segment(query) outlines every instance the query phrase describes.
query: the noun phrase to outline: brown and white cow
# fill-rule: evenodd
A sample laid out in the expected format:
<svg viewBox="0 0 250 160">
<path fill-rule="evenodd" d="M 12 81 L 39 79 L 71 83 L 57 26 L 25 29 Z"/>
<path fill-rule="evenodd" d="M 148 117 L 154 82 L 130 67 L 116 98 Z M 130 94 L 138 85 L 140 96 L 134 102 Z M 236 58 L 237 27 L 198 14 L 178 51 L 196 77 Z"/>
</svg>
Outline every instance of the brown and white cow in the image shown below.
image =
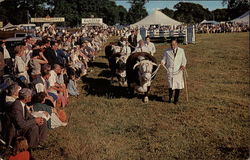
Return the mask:
<svg viewBox="0 0 250 160">
<path fill-rule="evenodd" d="M 130 94 L 133 95 L 134 93 L 134 91 L 144 94 L 144 98 L 143 101 L 147 103 L 149 99 L 148 98 L 148 92 L 149 92 L 152 80 L 154 77 L 153 73 L 156 71 L 157 67 L 157 62 L 155 58 L 149 54 L 144 52 L 138 52 L 138 53 L 131 54 L 127 60 L 126 68 L 127 76 L 127 81 Z"/>
</svg>

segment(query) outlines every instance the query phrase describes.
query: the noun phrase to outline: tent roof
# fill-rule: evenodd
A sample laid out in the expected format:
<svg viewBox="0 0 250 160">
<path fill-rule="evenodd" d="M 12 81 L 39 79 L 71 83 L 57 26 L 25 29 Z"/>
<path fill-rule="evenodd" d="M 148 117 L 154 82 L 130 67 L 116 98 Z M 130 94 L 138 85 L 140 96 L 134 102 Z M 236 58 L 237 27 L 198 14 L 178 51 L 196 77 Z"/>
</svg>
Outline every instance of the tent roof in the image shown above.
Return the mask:
<svg viewBox="0 0 250 160">
<path fill-rule="evenodd" d="M 248 23 L 249 25 L 249 14 L 250 12 L 248 11 L 239 17 L 231 21 L 231 22 L 240 23 Z"/>
<path fill-rule="evenodd" d="M 4 30 L 11 30 L 18 29 L 18 26 L 14 25 L 13 25 L 10 23 L 9 23 L 2 28 Z"/>
<path fill-rule="evenodd" d="M 150 15 L 149 15 L 138 22 L 131 25 L 132 26 L 147 26 L 159 24 L 162 25 L 178 25 L 182 24 L 182 23 L 175 20 L 169 17 L 160 11 L 157 10 L 155 11 Z"/>
<path fill-rule="evenodd" d="M 12 26 L 15 26 L 10 23 L 9 23 L 3 27 L 4 29 L 14 27 Z"/>
<path fill-rule="evenodd" d="M 199 24 L 218 24 L 218 22 L 216 21 L 210 21 L 204 20 Z"/>
</svg>

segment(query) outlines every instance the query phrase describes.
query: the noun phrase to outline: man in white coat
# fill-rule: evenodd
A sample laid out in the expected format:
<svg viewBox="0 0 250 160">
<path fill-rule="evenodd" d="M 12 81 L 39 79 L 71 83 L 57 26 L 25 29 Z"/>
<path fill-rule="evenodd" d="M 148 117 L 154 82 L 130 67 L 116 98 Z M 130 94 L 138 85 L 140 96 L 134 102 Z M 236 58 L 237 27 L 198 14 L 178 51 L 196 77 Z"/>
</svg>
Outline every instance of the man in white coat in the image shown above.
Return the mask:
<svg viewBox="0 0 250 160">
<path fill-rule="evenodd" d="M 172 95 L 173 97 L 173 93 L 175 90 L 174 100 L 174 104 L 177 104 L 179 98 L 180 90 L 184 88 L 184 85 L 183 72 L 185 69 L 187 61 L 186 58 L 184 50 L 185 49 L 179 48 L 176 40 L 172 40 L 171 43 L 171 47 L 167 49 L 164 53 L 164 55 L 161 63 L 166 66 L 167 70 L 167 82 L 169 90 L 169 103 L 171 103 Z"/>
</svg>

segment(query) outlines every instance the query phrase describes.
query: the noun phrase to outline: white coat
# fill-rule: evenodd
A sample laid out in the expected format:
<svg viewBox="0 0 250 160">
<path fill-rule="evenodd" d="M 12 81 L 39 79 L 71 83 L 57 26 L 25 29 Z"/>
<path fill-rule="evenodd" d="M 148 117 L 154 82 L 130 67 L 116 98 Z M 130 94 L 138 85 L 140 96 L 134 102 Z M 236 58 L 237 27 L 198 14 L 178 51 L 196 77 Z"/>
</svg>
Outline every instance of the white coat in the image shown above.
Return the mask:
<svg viewBox="0 0 250 160">
<path fill-rule="evenodd" d="M 154 43 L 150 42 L 145 44 L 147 46 L 149 50 L 151 55 L 154 56 L 154 54 L 156 51 L 156 49 Z"/>
<path fill-rule="evenodd" d="M 176 56 L 174 56 L 174 53 L 172 48 L 167 49 L 164 53 L 162 61 L 162 64 L 165 65 L 168 70 L 167 73 L 167 78 L 168 88 L 177 89 L 183 89 L 184 87 L 183 71 L 179 69 L 182 65 L 183 66 L 185 67 L 187 62 L 185 54 L 184 49 L 178 47 L 177 50 Z"/>
</svg>

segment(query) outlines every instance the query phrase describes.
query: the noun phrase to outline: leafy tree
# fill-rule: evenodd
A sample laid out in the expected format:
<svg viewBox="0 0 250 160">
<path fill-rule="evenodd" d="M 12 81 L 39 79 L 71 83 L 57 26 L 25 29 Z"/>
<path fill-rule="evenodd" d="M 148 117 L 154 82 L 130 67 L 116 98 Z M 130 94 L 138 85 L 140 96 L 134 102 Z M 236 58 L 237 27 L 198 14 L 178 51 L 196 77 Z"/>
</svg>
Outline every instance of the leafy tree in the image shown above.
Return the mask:
<svg viewBox="0 0 250 160">
<path fill-rule="evenodd" d="M 7 16 L 8 18 L 9 19 L 4 18 L 5 20 L 10 22 L 14 24 L 27 23 L 28 21 L 28 15 L 35 17 L 36 16 L 44 16 L 46 13 L 46 8 L 44 8 L 44 5 L 45 1 L 41 0 L 5 0 L 0 3 L 0 7 L 5 9 L 5 11 L 3 10 L 0 12 L 4 12 L 6 18 Z"/>
<path fill-rule="evenodd" d="M 203 6 L 199 4 L 183 2 L 179 2 L 179 3 L 174 6 L 174 7 L 176 10 L 174 14 L 174 19 L 175 19 L 182 22 L 189 23 L 198 23 L 205 19 L 211 19 L 212 17 L 211 13 L 210 12 L 207 8 L 203 8 Z"/>
<path fill-rule="evenodd" d="M 229 16 L 228 9 L 224 8 L 222 9 L 217 9 L 211 12 L 215 21 L 228 21 L 229 20 Z"/>
<path fill-rule="evenodd" d="M 161 10 L 162 12 L 171 18 L 174 18 L 174 10 L 168 9 L 169 8 L 165 8 Z"/>
<path fill-rule="evenodd" d="M 145 3 L 149 0 L 129 0 L 129 3 L 131 3 L 131 7 L 128 12 L 127 17 L 127 22 L 130 24 L 132 24 L 142 19 L 148 15 L 148 14 L 144 5 L 145 5 Z"/>
<path fill-rule="evenodd" d="M 250 1 L 248 0 L 223 0 L 223 4 L 225 5 L 226 3 L 228 10 L 229 15 L 228 13 L 228 15 L 230 19 L 233 19 L 238 17 L 248 11 L 250 7 Z"/>
</svg>

